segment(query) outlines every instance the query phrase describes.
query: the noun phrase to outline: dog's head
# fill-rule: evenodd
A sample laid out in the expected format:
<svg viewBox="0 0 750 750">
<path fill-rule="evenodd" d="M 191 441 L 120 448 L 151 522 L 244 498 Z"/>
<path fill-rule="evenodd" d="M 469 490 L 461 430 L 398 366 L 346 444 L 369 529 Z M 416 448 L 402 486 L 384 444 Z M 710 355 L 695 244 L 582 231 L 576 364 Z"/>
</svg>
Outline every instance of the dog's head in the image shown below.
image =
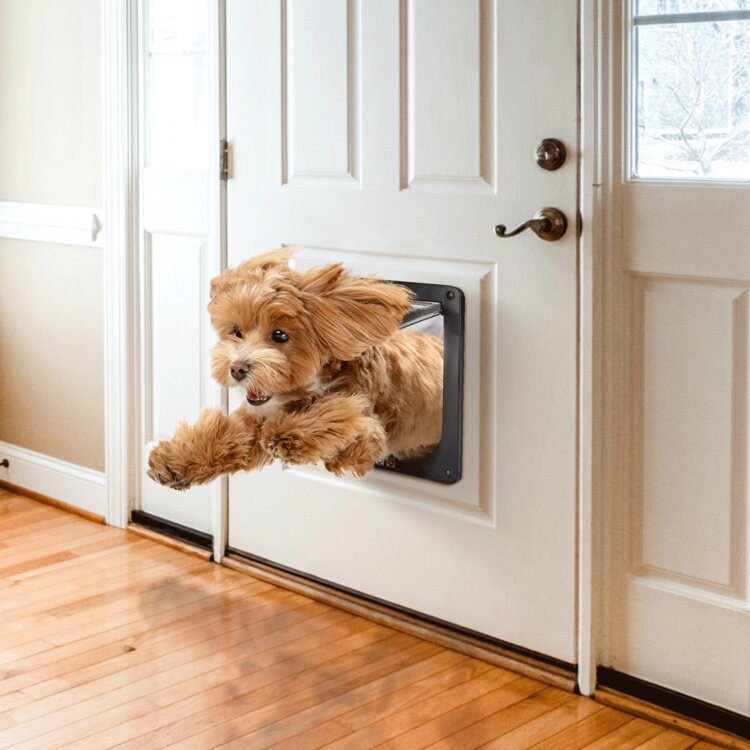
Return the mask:
<svg viewBox="0 0 750 750">
<path fill-rule="evenodd" d="M 293 250 L 281 249 L 251 259 L 213 279 L 209 307 L 211 321 L 219 339 L 212 352 L 212 374 L 221 385 L 245 388 L 250 405 L 260 406 L 274 397 L 301 391 L 314 385 L 323 365 L 333 360 L 350 361 L 383 342 L 395 332 L 410 306 L 410 292 L 403 287 L 371 277 L 358 277 L 348 273 L 340 263 L 300 272 L 288 267 Z"/>
</svg>

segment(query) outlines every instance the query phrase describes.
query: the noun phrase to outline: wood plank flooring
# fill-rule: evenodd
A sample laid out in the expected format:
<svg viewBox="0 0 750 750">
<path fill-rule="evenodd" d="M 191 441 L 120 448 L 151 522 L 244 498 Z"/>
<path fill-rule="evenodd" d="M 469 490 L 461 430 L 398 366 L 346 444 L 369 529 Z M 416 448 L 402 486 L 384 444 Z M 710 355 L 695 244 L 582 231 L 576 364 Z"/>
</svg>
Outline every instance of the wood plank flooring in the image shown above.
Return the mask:
<svg viewBox="0 0 750 750">
<path fill-rule="evenodd" d="M 48 750 L 59 748 L 273 748 L 304 749 L 408 748 L 550 750 L 588 749 L 701 750 L 718 747 L 410 636 L 132 534 L 95 523 L 0 489 L 0 747 Z"/>
</svg>

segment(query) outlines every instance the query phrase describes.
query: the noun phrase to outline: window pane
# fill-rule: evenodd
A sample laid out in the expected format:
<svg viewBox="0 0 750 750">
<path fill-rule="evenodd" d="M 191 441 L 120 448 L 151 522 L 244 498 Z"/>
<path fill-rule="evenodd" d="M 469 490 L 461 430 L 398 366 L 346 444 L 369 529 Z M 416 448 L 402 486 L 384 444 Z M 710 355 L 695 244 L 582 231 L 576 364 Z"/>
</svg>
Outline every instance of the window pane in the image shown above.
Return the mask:
<svg viewBox="0 0 750 750">
<path fill-rule="evenodd" d="M 750 179 L 750 21 L 720 21 L 648 25 L 636 27 L 635 148 L 635 174 L 640 177 L 688 179 Z M 693 11 L 708 5 L 736 6 L 740 1 L 701 0 L 690 2 L 668 0 L 664 3 L 641 0 L 640 6 L 657 7 L 679 5 Z"/>
<path fill-rule="evenodd" d="M 207 89 L 208 62 L 207 58 L 208 0 L 149 0 L 149 29 L 147 155 L 149 164 L 164 166 L 195 168 L 207 166 L 208 161 L 208 112 Z"/>
<path fill-rule="evenodd" d="M 750 8 L 749 0 L 636 0 L 636 15 L 648 15 L 721 11 L 740 10 Z"/>
<path fill-rule="evenodd" d="M 150 63 L 150 88 L 149 107 L 150 121 L 148 149 L 149 163 L 162 166 L 202 167 L 208 164 L 208 139 L 207 60 L 205 55 L 160 55 L 152 57 Z"/>
<path fill-rule="evenodd" d="M 169 52 L 174 53 L 201 51 L 207 50 L 208 8 L 207 0 L 150 0 L 150 52 L 155 53 Z"/>
</svg>

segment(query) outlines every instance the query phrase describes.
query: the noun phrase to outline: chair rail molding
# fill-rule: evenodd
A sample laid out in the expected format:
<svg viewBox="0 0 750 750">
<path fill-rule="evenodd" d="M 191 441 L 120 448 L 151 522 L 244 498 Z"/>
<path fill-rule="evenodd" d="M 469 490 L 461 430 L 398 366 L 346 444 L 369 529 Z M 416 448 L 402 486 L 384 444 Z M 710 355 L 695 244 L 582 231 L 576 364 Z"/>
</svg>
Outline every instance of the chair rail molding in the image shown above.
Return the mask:
<svg viewBox="0 0 750 750">
<path fill-rule="evenodd" d="M 102 247 L 102 228 L 101 209 L 86 207 L 0 201 L 0 238 L 28 240 L 64 244 Z"/>
</svg>

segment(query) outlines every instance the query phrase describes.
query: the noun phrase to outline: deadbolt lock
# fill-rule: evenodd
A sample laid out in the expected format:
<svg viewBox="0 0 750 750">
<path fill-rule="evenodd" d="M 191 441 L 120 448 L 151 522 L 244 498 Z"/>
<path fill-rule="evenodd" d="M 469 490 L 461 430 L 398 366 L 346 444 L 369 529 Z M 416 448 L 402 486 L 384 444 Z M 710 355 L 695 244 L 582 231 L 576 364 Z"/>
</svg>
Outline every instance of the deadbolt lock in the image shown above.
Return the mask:
<svg viewBox="0 0 750 750">
<path fill-rule="evenodd" d="M 543 169 L 549 171 L 553 171 L 559 169 L 564 164 L 567 154 L 564 144 L 559 140 L 552 138 L 546 138 L 536 146 L 534 154 L 536 163 Z"/>
</svg>

